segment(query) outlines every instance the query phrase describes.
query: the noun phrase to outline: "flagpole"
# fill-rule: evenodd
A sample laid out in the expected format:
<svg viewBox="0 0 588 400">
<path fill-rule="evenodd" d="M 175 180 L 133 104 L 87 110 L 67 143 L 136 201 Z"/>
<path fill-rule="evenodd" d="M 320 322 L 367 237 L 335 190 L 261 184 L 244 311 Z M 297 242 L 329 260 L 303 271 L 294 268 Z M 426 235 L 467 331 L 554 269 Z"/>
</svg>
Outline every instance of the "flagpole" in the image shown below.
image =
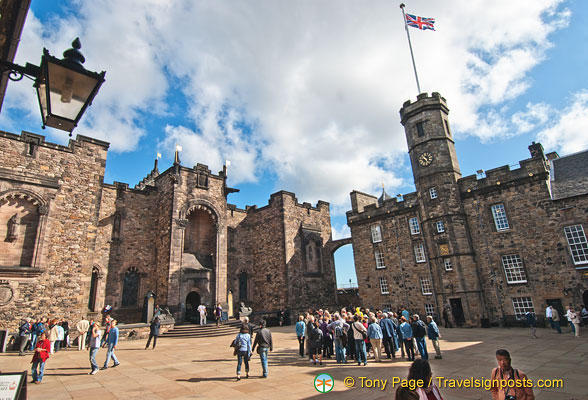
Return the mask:
<svg viewBox="0 0 588 400">
<path fill-rule="evenodd" d="M 415 62 L 411 42 L 410 36 L 407 23 L 406 21 L 406 17 L 404 9 L 405 5 L 406 4 L 402 3 L 400 5 L 401 11 L 402 9 L 404 23 L 409 45 L 415 76 L 417 85 L 418 93 L 419 95 L 421 92 L 420 85 L 419 81 Z"/>
</svg>

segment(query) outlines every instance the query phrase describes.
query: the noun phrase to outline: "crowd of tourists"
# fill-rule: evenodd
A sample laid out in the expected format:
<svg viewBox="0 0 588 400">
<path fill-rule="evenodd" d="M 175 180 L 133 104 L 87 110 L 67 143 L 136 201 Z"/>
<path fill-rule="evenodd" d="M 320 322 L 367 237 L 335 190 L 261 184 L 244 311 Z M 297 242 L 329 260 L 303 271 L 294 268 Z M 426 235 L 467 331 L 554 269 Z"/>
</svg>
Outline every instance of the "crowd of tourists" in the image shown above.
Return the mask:
<svg viewBox="0 0 588 400">
<path fill-rule="evenodd" d="M 356 361 L 358 365 L 367 365 L 368 358 L 373 358 L 375 362 L 381 362 L 384 357 L 383 352 L 387 359 L 396 359 L 399 351 L 401 357 L 413 362 L 417 354 L 423 359 L 429 359 L 426 340 L 428 337 L 435 350 L 437 360 L 442 358 L 439 342 L 441 335 L 437 324 L 432 316 L 427 316 L 423 319 L 417 314 L 411 314 L 405 307 L 401 307 L 398 312 L 384 312 L 380 310 L 371 311 L 367 309 L 358 307 L 348 309 L 344 308 L 332 314 L 327 310 L 321 310 L 311 311 L 299 316 L 295 329 L 299 344 L 299 357 L 308 356 L 310 363 L 322 365 L 323 359 L 335 357 L 337 363 L 346 363 L 352 361 Z"/>
</svg>

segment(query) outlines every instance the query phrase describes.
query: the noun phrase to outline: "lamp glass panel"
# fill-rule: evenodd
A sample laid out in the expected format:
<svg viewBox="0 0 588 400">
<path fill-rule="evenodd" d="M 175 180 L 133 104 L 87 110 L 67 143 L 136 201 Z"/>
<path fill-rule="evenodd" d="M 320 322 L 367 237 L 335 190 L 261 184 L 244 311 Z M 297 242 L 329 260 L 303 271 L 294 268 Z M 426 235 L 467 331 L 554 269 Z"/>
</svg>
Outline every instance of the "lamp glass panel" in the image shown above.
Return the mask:
<svg viewBox="0 0 588 400">
<path fill-rule="evenodd" d="M 50 110 L 51 114 L 71 120 L 75 120 L 87 101 L 96 85 L 96 80 L 83 74 L 56 64 L 48 62 L 48 79 L 50 91 Z"/>
</svg>

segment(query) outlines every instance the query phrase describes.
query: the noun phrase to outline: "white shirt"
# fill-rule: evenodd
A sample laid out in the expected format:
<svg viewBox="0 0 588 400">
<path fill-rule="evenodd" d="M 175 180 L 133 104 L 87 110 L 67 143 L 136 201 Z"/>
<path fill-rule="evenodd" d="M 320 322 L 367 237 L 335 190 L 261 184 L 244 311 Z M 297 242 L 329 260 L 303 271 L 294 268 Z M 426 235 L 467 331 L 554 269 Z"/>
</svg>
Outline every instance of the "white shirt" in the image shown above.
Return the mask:
<svg viewBox="0 0 588 400">
<path fill-rule="evenodd" d="M 572 314 L 570 310 L 568 309 L 566 313 L 566 318 L 567 316 L 568 321 L 572 322 L 571 314 Z"/>
<path fill-rule="evenodd" d="M 197 310 L 203 315 L 206 314 L 206 307 L 204 305 L 200 305 Z"/>
<path fill-rule="evenodd" d="M 90 348 L 99 348 L 102 334 L 102 330 L 98 330 L 98 336 L 96 337 L 92 337 L 90 338 L 90 342 L 89 344 Z"/>
<path fill-rule="evenodd" d="M 552 309 L 549 307 L 547 307 L 546 310 L 546 318 L 552 318 Z"/>
</svg>

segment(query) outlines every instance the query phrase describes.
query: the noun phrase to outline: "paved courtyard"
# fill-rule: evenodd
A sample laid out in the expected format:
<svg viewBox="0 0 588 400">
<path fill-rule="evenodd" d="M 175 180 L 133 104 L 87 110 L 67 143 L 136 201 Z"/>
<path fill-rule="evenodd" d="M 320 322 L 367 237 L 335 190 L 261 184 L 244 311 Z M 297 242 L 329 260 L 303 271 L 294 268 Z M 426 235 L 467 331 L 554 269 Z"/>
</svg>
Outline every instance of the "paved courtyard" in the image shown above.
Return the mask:
<svg viewBox="0 0 588 400">
<path fill-rule="evenodd" d="M 297 343 L 293 326 L 272 329 L 275 347 L 270 356 L 270 375 L 268 379 L 261 379 L 261 366 L 257 354 L 252 358 L 251 377 L 237 382 L 235 378 L 236 360 L 229 345 L 231 336 L 201 339 L 160 339 L 155 350 L 144 350 L 145 340 L 120 342 L 117 354 L 122 365 L 89 376 L 88 353 L 70 349 L 53 355 L 47 362 L 43 384 L 29 386 L 29 399 L 149 399 L 264 399 L 279 400 L 336 396 L 341 399 L 368 399 L 391 398 L 394 392 L 391 381 L 393 377 L 405 378 L 410 362 L 385 360 L 381 363 L 374 363 L 371 359 L 366 367 L 359 367 L 355 364 L 337 365 L 334 360 L 327 360 L 323 366 L 310 365 L 307 360 L 297 357 Z M 533 389 L 537 399 L 588 399 L 588 330 L 585 337 L 573 338 L 570 333 L 559 335 L 549 329 L 538 329 L 538 339 L 531 339 L 528 329 L 517 328 L 507 329 L 443 329 L 441 344 L 443 360 L 430 359 L 435 376 L 455 379 L 488 377 L 495 364 L 494 352 L 499 348 L 506 348 L 511 352 L 514 367 L 527 373 L 531 380 L 563 378 L 564 387 L 560 389 Z M 19 357 L 16 353 L 0 354 L 0 369 L 5 372 L 29 369 L 31 356 Z M 444 399 L 490 399 L 490 394 L 482 389 L 461 389 L 441 388 Z M 319 394 L 314 387 L 314 378 L 320 373 L 327 373 L 335 379 L 334 388 L 329 394 Z M 373 388 L 359 388 L 361 377 L 390 380 L 385 390 Z M 350 389 L 345 387 L 343 380 L 347 377 L 353 377 L 357 387 Z M 99 364 L 103 363 L 106 351 L 101 349 L 97 358 Z"/>
</svg>

